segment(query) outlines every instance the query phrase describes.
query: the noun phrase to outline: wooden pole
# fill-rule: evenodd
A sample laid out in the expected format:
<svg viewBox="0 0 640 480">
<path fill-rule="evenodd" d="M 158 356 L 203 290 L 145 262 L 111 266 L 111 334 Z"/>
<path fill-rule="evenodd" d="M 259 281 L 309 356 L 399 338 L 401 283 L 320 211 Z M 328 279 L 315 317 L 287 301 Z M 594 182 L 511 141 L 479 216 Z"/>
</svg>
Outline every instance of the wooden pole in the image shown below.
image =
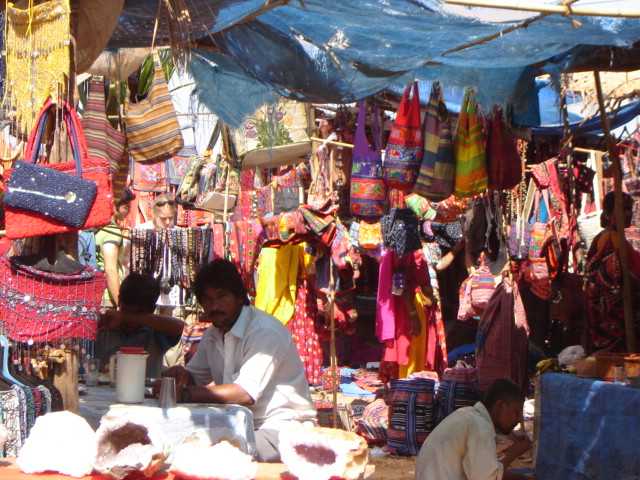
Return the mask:
<svg viewBox="0 0 640 480">
<path fill-rule="evenodd" d="M 336 344 L 335 306 L 335 281 L 333 271 L 333 263 L 330 257 L 329 264 L 330 273 L 329 296 L 330 337 L 330 364 L 332 383 L 332 406 L 333 408 L 332 423 L 333 428 L 337 428 L 338 422 L 338 401 L 337 397 L 338 383 L 339 378 L 338 374 Z"/>
<path fill-rule="evenodd" d="M 614 210 L 616 226 L 616 234 L 618 237 L 620 261 L 621 265 L 623 280 L 623 290 L 624 312 L 626 344 L 628 352 L 636 352 L 636 338 L 635 325 L 633 313 L 633 303 L 629 270 L 629 258 L 625 233 L 624 202 L 622 190 L 622 171 L 620 159 L 617 153 L 616 144 L 610 132 L 609 120 L 606 113 L 601 83 L 600 75 L 598 71 L 594 71 L 594 76 L 597 96 L 600 112 L 600 116 L 609 154 L 613 169 L 615 204 Z"/>
<path fill-rule="evenodd" d="M 599 16 L 610 17 L 633 18 L 640 18 L 640 10 L 636 8 L 600 8 L 584 6 L 568 7 L 564 5 L 534 4 L 532 2 L 523 0 L 515 0 L 511 1 L 505 0 L 444 0 L 444 3 L 452 5 L 458 5 L 470 7 L 481 7 L 533 12 L 538 13 L 557 14 L 581 16 Z"/>
</svg>

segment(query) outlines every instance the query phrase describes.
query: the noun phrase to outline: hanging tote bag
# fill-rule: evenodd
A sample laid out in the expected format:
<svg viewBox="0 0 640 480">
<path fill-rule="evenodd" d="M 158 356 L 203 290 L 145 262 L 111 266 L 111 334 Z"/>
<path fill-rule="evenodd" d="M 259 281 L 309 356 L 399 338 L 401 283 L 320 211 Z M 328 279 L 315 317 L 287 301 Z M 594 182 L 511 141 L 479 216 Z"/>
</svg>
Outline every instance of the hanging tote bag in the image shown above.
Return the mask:
<svg viewBox="0 0 640 480">
<path fill-rule="evenodd" d="M 478 111 L 478 106 L 472 89 L 467 89 L 459 117 L 454 149 L 456 159 L 455 188 L 455 196 L 460 197 L 470 197 L 484 192 L 488 184 L 486 165 L 486 154 L 481 121 Z"/>
<path fill-rule="evenodd" d="M 385 181 L 388 188 L 392 188 L 407 192 L 411 191 L 415 183 L 422 159 L 423 151 L 423 142 L 420 121 L 420 105 L 418 83 L 414 82 L 405 88 L 399 107 L 394 124 L 391 130 L 387 146 L 383 169 Z"/>
<path fill-rule="evenodd" d="M 382 174 L 382 166 L 379 146 L 377 143 L 379 126 L 378 116 L 376 112 L 373 128 L 374 132 L 374 146 L 370 148 L 365 132 L 366 108 L 364 101 L 360 101 L 353 153 L 350 200 L 352 214 L 359 217 L 367 217 L 378 218 L 385 214 L 386 206 L 386 189 Z"/>
<path fill-rule="evenodd" d="M 444 200 L 453 194 L 455 177 L 455 159 L 453 153 L 453 146 L 450 120 L 446 105 L 443 99 L 442 90 L 439 82 L 433 82 L 431 94 L 425 117 L 423 130 L 424 144 L 423 157 L 417 180 L 413 192 L 436 202 Z"/>
<path fill-rule="evenodd" d="M 179 152 L 183 147 L 183 140 L 180 128 L 159 57 L 154 52 L 154 79 L 147 98 L 136 103 L 125 102 L 126 113 L 125 118 L 126 131 L 130 155 L 136 161 L 161 161 L 170 158 Z"/>
<path fill-rule="evenodd" d="M 82 118 L 82 124 L 86 140 L 89 155 L 93 158 L 104 159 L 109 163 L 112 180 L 114 199 L 120 198 L 126 186 L 129 169 L 129 157 L 126 151 L 126 139 L 125 134 L 112 126 L 107 117 L 105 106 L 104 80 L 100 77 L 93 76 L 89 82 L 87 101 Z"/>
<path fill-rule="evenodd" d="M 86 105 L 83 113 L 82 124 L 86 140 L 88 152 L 91 157 L 106 160 L 109 164 L 113 175 L 121 169 L 122 160 L 125 149 L 125 145 L 126 139 L 124 133 L 119 131 L 113 127 L 106 116 L 104 86 L 104 80 L 100 77 L 92 77 L 89 83 L 89 88 Z"/>
<path fill-rule="evenodd" d="M 516 139 L 510 132 L 505 124 L 502 109 L 495 105 L 491 119 L 488 123 L 487 146 L 487 157 L 488 183 L 489 188 L 493 190 L 508 190 L 513 188 L 520 183 L 522 176 L 522 161 L 518 152 Z"/>
<path fill-rule="evenodd" d="M 75 161 L 49 165 L 52 170 L 69 175 L 76 175 L 76 164 L 79 160 L 82 179 L 94 182 L 97 188 L 95 200 L 90 209 L 86 220 L 80 229 L 99 228 L 108 224 L 111 220 L 113 212 L 113 198 L 111 180 L 108 161 L 89 157 L 81 123 L 74 109 L 66 101 L 63 105 L 63 116 Z M 8 206 L 5 208 L 6 232 L 8 239 L 16 239 L 78 231 L 78 228 L 72 227 L 45 215 Z M 45 127 L 49 114 L 55 110 L 55 106 L 49 98 L 41 110 L 36 122 L 36 126 L 29 136 L 29 140 L 25 152 L 25 162 L 36 163 Z"/>
</svg>

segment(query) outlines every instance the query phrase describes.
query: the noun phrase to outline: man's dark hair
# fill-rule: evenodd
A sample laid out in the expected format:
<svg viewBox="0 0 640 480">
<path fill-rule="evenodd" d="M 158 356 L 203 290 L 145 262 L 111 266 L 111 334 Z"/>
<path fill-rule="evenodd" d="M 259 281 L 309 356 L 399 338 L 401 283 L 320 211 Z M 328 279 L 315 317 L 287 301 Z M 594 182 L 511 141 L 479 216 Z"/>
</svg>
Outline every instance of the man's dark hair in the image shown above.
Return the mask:
<svg viewBox="0 0 640 480">
<path fill-rule="evenodd" d="M 524 402 L 525 398 L 519 386 L 507 379 L 498 379 L 491 384 L 482 401 L 485 407 L 489 410 L 500 400 L 508 402 Z"/>
<path fill-rule="evenodd" d="M 238 298 L 241 298 L 248 304 L 247 292 L 240 274 L 234 264 L 227 260 L 223 259 L 216 259 L 200 268 L 196 276 L 194 286 L 195 296 L 201 302 L 206 289 L 210 288 L 226 290 Z"/>
<path fill-rule="evenodd" d="M 145 312 L 152 313 L 155 311 L 157 301 L 160 294 L 160 285 L 159 281 L 151 276 L 137 273 L 130 273 L 123 281 L 120 287 L 120 293 L 119 300 L 122 305 L 138 307 Z"/>
</svg>

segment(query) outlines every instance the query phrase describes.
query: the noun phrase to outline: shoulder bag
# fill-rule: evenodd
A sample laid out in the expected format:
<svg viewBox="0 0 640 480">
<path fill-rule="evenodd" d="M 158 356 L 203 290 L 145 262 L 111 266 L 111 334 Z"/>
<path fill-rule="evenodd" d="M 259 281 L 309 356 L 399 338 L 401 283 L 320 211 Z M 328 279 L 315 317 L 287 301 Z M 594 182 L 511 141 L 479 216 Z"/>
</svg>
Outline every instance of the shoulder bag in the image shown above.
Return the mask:
<svg viewBox="0 0 640 480">
<path fill-rule="evenodd" d="M 136 161 L 161 161 L 170 158 L 179 152 L 183 146 L 183 139 L 166 80 L 158 56 L 154 53 L 154 79 L 147 98 L 136 103 L 131 103 L 127 100 L 125 104 L 126 112 L 125 121 L 128 144 L 131 157 Z"/>
</svg>

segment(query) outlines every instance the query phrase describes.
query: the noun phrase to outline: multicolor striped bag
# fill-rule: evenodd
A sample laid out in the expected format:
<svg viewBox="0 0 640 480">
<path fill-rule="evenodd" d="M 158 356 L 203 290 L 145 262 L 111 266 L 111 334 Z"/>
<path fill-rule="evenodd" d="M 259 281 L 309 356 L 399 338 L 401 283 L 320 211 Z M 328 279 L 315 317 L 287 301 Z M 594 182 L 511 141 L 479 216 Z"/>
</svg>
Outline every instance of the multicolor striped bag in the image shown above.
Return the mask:
<svg viewBox="0 0 640 480">
<path fill-rule="evenodd" d="M 459 117 L 457 130 L 455 138 L 454 149 L 456 159 L 455 182 L 455 197 L 470 197 L 484 192 L 487 188 L 488 183 L 485 146 L 482 129 L 482 123 L 478 111 L 478 107 L 473 90 L 467 89 Z"/>
<path fill-rule="evenodd" d="M 131 157 L 134 161 L 160 161 L 170 158 L 179 152 L 183 146 L 183 139 L 180 128 L 164 74 L 158 56 L 154 53 L 154 79 L 147 98 L 136 103 L 125 102 L 125 121 L 128 144 Z"/>
<path fill-rule="evenodd" d="M 383 168 L 385 181 L 388 188 L 392 188 L 408 192 L 414 187 L 422 159 L 423 153 L 423 141 L 420 120 L 420 104 L 418 83 L 414 82 L 405 88 L 395 120 L 389 136 Z"/>
<path fill-rule="evenodd" d="M 366 104 L 362 100 L 359 104 L 359 110 L 353 151 L 350 201 L 352 214 L 359 217 L 381 217 L 386 212 L 386 189 L 382 174 L 382 165 L 379 145 L 377 143 L 379 132 L 378 116 L 376 111 L 373 127 L 374 146 L 370 148 L 365 131 L 366 113 Z"/>
<path fill-rule="evenodd" d="M 440 382 L 437 389 L 437 401 L 436 424 L 438 424 L 457 409 L 474 405 L 480 398 L 477 369 L 470 367 L 457 367 L 446 369 Z"/>
<path fill-rule="evenodd" d="M 126 186 L 129 164 L 128 156 L 125 151 L 126 139 L 125 134 L 113 127 L 107 118 L 105 106 L 104 78 L 94 76 L 89 82 L 89 87 L 86 104 L 81 122 L 85 135 L 88 152 L 91 157 L 103 159 L 109 163 L 112 179 L 114 198 L 119 199 Z"/>
<path fill-rule="evenodd" d="M 434 428 L 435 402 L 435 381 L 426 379 L 402 379 L 391 381 L 389 407 L 389 420 L 387 446 L 395 453 L 401 455 L 417 455 L 423 443 Z"/>
<path fill-rule="evenodd" d="M 413 191 L 433 201 L 442 201 L 453 194 L 455 177 L 455 169 L 456 165 L 453 153 L 453 145 L 450 118 L 443 97 L 440 82 L 433 82 L 431 94 L 424 121 L 423 131 L 424 141 L 424 147 L 422 163 L 419 172 L 418 178 Z"/>
</svg>

